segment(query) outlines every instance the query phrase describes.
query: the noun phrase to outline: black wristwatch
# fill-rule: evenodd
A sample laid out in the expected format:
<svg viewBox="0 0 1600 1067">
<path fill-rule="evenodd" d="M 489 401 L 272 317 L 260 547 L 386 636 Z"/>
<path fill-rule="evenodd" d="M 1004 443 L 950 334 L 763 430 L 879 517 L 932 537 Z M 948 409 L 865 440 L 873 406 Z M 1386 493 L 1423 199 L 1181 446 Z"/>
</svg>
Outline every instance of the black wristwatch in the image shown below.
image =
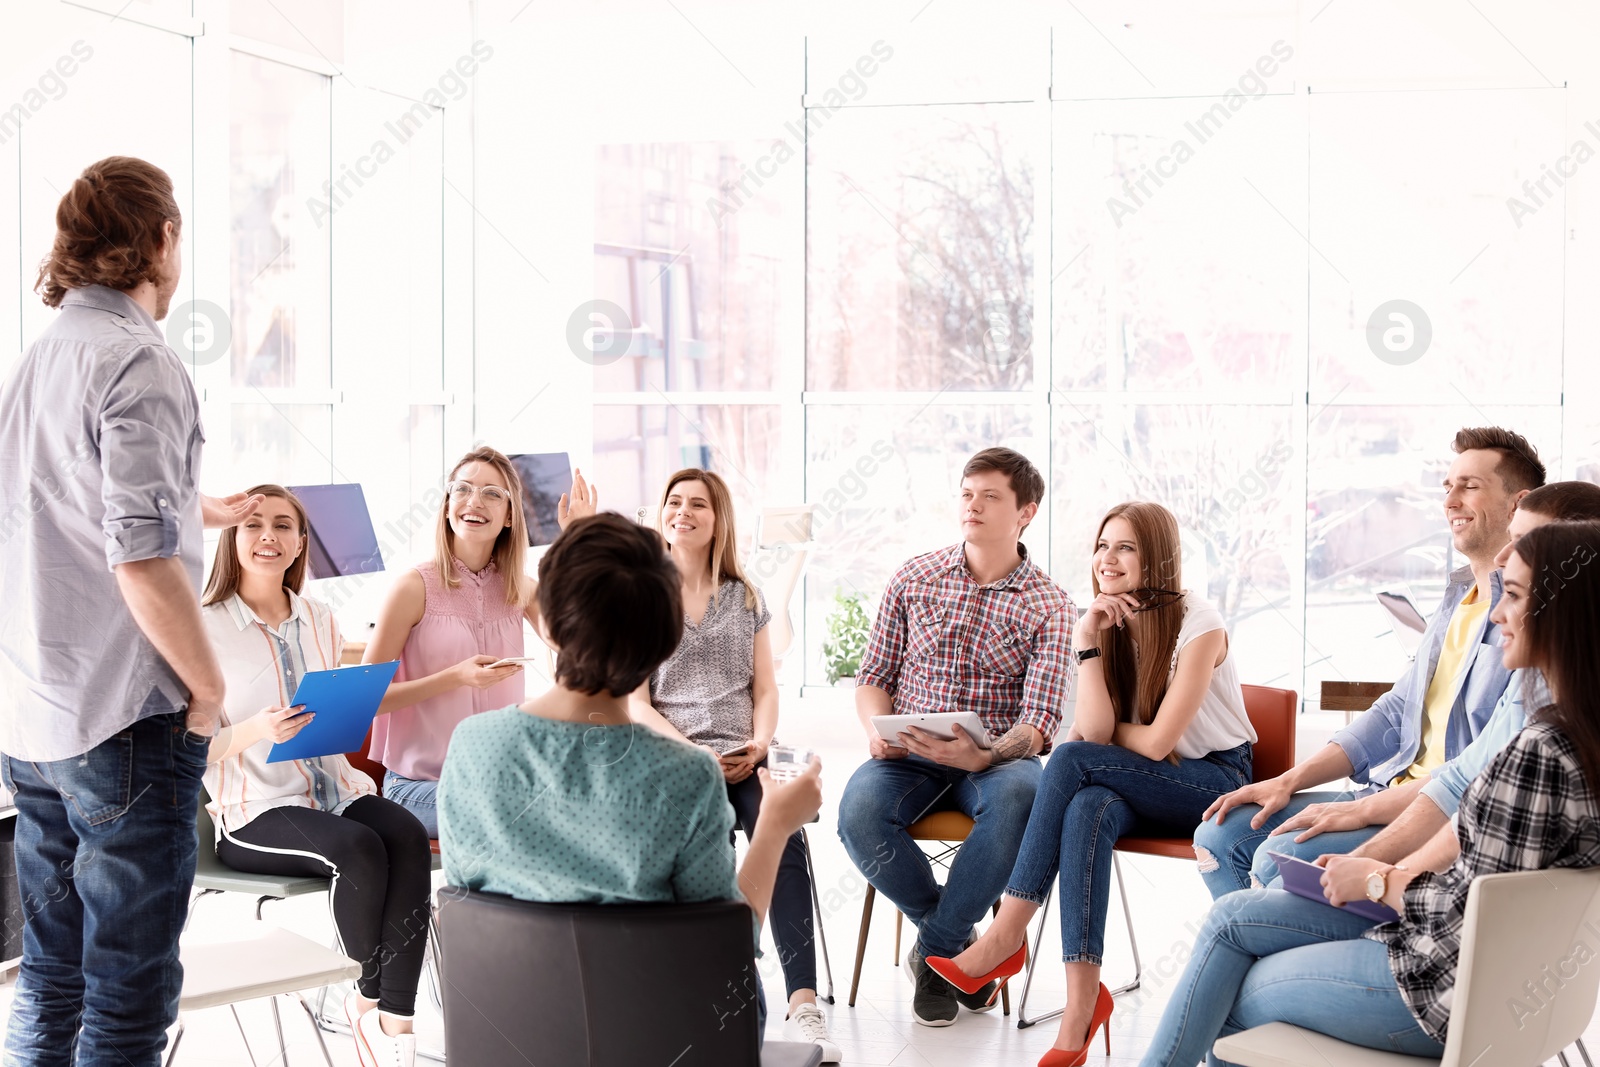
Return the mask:
<svg viewBox="0 0 1600 1067">
<path fill-rule="evenodd" d="M 1088 660 L 1101 656 L 1101 650 L 1098 646 L 1075 651 L 1077 663 L 1081 664 Z"/>
</svg>

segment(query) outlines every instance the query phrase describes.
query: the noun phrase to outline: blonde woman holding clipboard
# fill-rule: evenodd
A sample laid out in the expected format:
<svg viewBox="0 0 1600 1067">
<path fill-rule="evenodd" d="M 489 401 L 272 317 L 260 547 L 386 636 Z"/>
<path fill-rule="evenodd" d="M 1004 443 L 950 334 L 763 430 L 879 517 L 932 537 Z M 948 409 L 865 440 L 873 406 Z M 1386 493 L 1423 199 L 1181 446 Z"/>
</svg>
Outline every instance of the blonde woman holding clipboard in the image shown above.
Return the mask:
<svg viewBox="0 0 1600 1067">
<path fill-rule="evenodd" d="M 362 1065 L 411 1065 L 416 1054 L 411 1020 L 425 948 L 418 919 L 427 915 L 431 860 L 428 836 L 419 821 L 399 805 L 378 796 L 371 780 L 340 755 L 268 763 L 272 745 L 293 738 L 314 716 L 288 704 L 306 673 L 337 668 L 342 644 L 338 623 L 327 604 L 300 595 L 306 576 L 307 519 L 302 505 L 288 489 L 268 484 L 249 490 L 264 497 L 254 514 L 222 533 L 203 603 L 202 620 L 228 685 L 221 729 L 212 742 L 204 781 L 218 834 L 217 857 L 234 869 L 253 873 L 332 877 L 331 907 L 343 951 L 363 965 L 363 973 L 346 1005 Z"/>
</svg>

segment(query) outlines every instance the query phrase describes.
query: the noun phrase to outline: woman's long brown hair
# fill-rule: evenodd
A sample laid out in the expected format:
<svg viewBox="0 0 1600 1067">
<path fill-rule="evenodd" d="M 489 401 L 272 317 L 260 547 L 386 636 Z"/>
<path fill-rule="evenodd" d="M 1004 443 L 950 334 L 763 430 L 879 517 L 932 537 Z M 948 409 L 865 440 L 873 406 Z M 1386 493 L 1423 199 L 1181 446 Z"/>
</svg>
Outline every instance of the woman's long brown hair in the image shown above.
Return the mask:
<svg viewBox="0 0 1600 1067">
<path fill-rule="evenodd" d="M 1185 612 L 1185 597 L 1163 597 L 1141 613 L 1144 643 L 1136 653 L 1129 627 L 1108 626 L 1100 632 L 1099 642 L 1109 694 L 1118 722 L 1146 725 L 1153 720 L 1166 693 L 1173 656 Z M 1142 587 L 1182 592 L 1180 535 L 1175 517 L 1163 506 L 1149 502 L 1131 500 L 1108 510 L 1095 537 L 1097 546 L 1110 519 L 1121 517 L 1130 524 L 1141 567 Z M 1093 565 L 1090 576 L 1096 597 L 1102 592 Z"/>
<path fill-rule="evenodd" d="M 237 524 L 222 531 L 208 582 L 202 598 L 202 606 L 207 606 L 227 600 L 237 592 L 240 583 L 242 570 L 237 551 L 236 537 L 238 528 Z M 291 491 L 280 485 L 268 483 L 251 487 L 245 495 L 261 495 L 269 499 L 280 498 L 289 503 L 298 518 L 299 534 L 302 539 L 301 551 L 284 573 L 283 587 L 299 594 L 304 586 L 309 558 L 309 524 L 304 506 Z"/>
<path fill-rule="evenodd" d="M 714 526 L 710 557 L 713 597 L 717 596 L 721 583 L 728 578 L 738 579 L 745 585 L 744 599 L 747 610 L 754 611 L 757 606 L 756 592 L 742 570 L 739 560 L 734 511 L 731 494 L 724 480 L 713 472 L 696 468 L 686 468 L 675 472 L 669 479 L 658 503 L 655 518 L 655 530 L 666 541 L 662 517 L 667 501 L 676 485 L 691 480 L 699 480 L 707 487 L 714 518 Z"/>
<path fill-rule="evenodd" d="M 1539 719 L 1555 723 L 1573 743 L 1591 793 L 1600 798 L 1600 675 L 1596 668 L 1596 649 L 1600 647 L 1600 522 L 1553 522 L 1531 530 L 1516 541 L 1513 550 L 1528 566 L 1533 575 L 1522 626 L 1534 664 L 1547 684 L 1554 701 L 1533 712 Z"/>
</svg>

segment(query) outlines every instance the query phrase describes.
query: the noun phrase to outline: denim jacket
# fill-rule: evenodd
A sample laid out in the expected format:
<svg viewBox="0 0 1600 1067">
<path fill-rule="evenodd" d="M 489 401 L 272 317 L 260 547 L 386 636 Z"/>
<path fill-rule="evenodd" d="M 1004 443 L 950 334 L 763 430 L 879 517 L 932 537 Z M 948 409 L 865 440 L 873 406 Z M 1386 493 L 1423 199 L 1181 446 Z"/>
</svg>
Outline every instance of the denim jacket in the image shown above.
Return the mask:
<svg viewBox="0 0 1600 1067">
<path fill-rule="evenodd" d="M 1443 598 L 1431 619 L 1417 658 L 1389 692 L 1380 697 L 1367 712 L 1333 737 L 1353 765 L 1352 780 L 1383 788 L 1415 761 L 1420 744 L 1425 701 L 1453 613 L 1475 581 L 1470 565 L 1451 572 Z M 1446 739 L 1446 758 L 1454 758 L 1485 726 L 1508 683 L 1510 673 L 1504 665 L 1498 625 L 1486 618 L 1470 646 L 1462 668 L 1465 674 L 1449 716 Z M 1490 575 L 1490 611 L 1499 602 L 1503 589 L 1501 572 L 1497 570 Z"/>
</svg>

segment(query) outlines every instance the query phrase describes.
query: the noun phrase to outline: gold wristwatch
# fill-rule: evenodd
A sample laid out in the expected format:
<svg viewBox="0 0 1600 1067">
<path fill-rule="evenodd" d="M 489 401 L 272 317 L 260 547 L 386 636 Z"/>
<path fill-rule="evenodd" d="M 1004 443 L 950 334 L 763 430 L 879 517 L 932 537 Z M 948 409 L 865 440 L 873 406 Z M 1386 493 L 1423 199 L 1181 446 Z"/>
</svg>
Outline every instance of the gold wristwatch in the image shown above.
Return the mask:
<svg viewBox="0 0 1600 1067">
<path fill-rule="evenodd" d="M 1409 869 L 1400 864 L 1391 864 L 1386 869 L 1373 871 L 1366 877 L 1366 895 L 1369 900 L 1375 902 L 1381 902 L 1387 892 L 1387 873 L 1394 870 L 1405 871 Z"/>
</svg>

